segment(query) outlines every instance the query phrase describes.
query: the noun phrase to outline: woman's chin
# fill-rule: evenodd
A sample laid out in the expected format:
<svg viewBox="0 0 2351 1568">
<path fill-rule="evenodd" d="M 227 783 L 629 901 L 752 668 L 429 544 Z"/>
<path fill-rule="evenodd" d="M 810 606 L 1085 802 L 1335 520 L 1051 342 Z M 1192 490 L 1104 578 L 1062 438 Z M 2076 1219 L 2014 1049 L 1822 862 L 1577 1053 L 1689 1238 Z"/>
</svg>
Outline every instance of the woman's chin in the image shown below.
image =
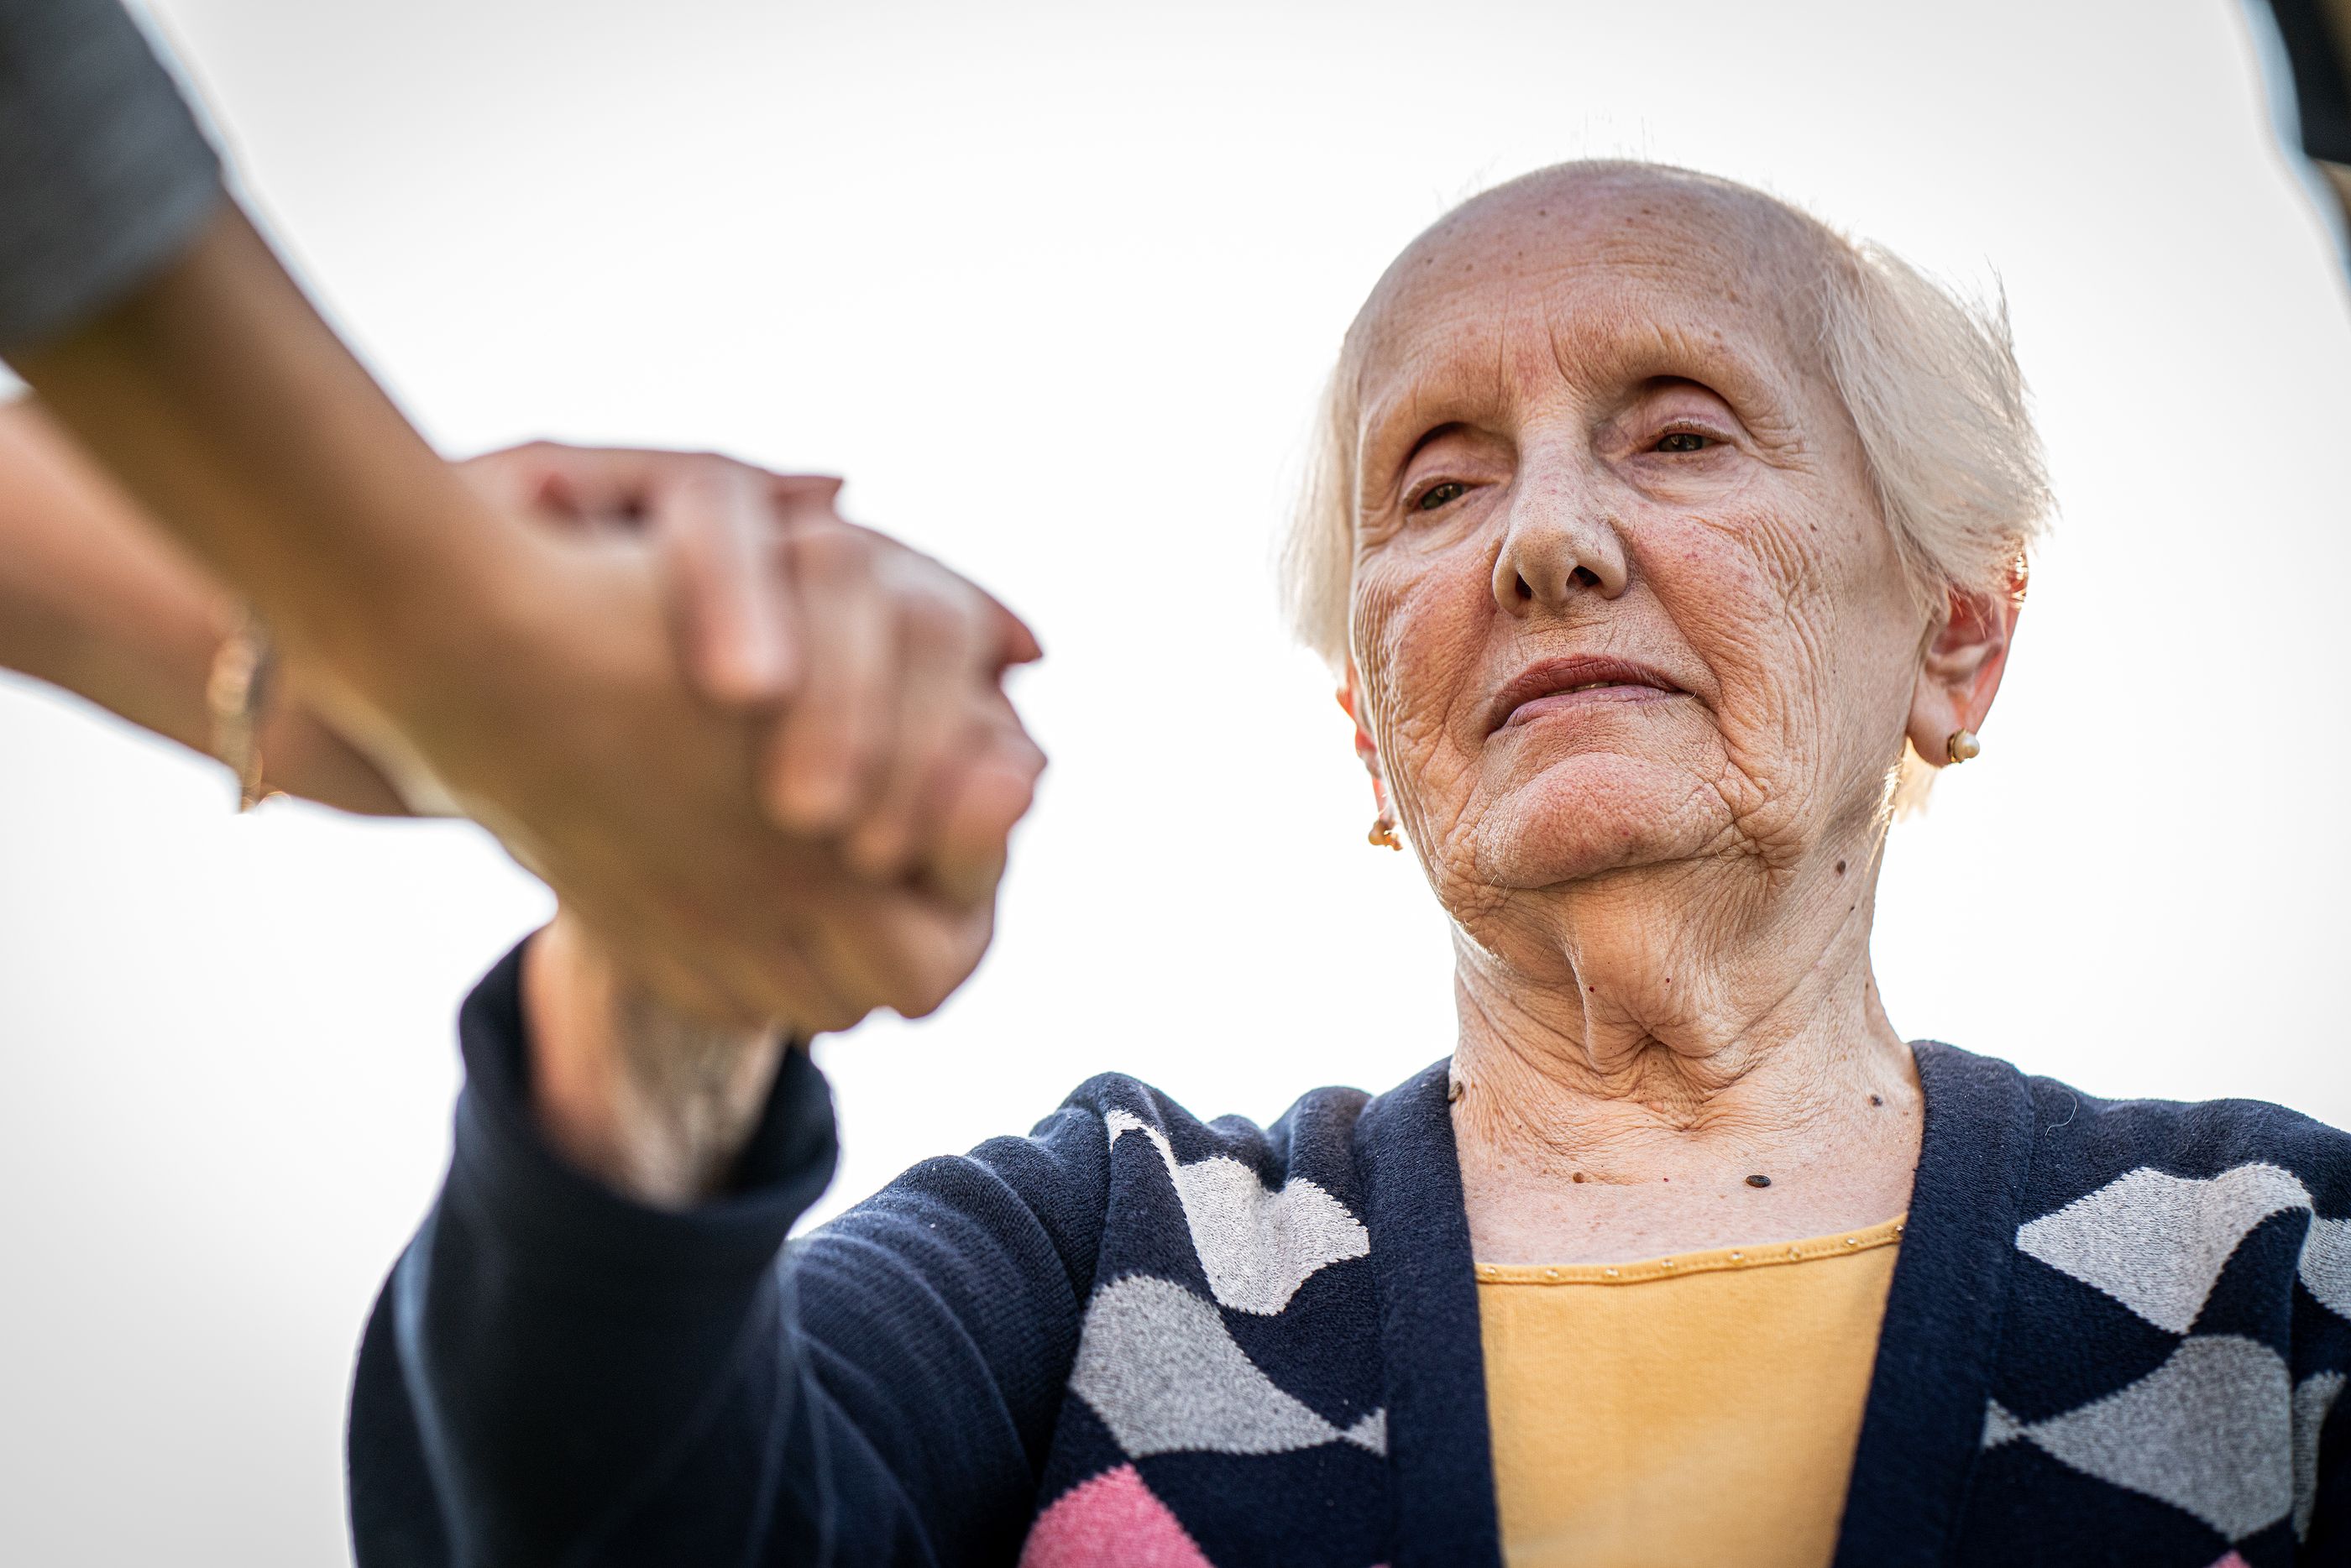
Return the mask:
<svg viewBox="0 0 2351 1568">
<path fill-rule="evenodd" d="M 1609 753 L 1589 753 L 1559 760 L 1534 776 L 1470 804 L 1478 825 L 1473 839 L 1479 879 L 1493 887 L 1520 889 L 1535 888 L 1695 856 L 1719 840 L 1727 810 L 1719 795 L 1684 769 Z"/>
</svg>

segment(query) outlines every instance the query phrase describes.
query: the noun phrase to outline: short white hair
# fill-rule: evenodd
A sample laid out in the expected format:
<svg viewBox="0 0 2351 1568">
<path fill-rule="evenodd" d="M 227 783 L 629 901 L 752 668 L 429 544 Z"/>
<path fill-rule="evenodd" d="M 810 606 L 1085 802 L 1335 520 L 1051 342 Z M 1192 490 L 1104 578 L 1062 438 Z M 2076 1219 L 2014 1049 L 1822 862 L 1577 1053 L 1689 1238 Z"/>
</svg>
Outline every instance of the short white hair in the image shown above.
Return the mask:
<svg viewBox="0 0 2351 1568">
<path fill-rule="evenodd" d="M 1948 593 L 1996 594 L 2019 587 L 2024 558 L 2044 527 L 2052 505 L 2042 447 L 2030 416 L 2002 296 L 1973 296 L 1939 284 L 1881 245 L 1847 237 L 1775 196 L 1662 164 L 1611 161 L 1560 165 L 1523 177 L 1537 182 L 1572 171 L 1648 173 L 1739 192 L 1775 210 L 1816 237 L 1820 268 L 1810 303 L 1823 361 L 1855 425 L 1882 513 L 1922 606 L 1938 606 Z M 1349 606 L 1359 493 L 1358 316 L 1322 396 L 1301 493 L 1280 556 L 1284 607 L 1295 633 L 1337 670 L 1349 655 Z"/>
</svg>

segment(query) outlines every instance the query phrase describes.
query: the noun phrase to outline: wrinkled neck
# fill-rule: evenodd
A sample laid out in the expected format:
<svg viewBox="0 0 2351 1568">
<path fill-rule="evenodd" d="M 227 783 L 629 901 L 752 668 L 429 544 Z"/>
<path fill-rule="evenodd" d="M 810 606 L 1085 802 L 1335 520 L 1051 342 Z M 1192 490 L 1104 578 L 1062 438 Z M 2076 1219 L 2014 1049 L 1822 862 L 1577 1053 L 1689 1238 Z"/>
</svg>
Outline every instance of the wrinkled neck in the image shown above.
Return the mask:
<svg viewBox="0 0 2351 1568">
<path fill-rule="evenodd" d="M 1905 1092 L 1913 1081 L 1908 1054 L 1881 1006 L 1867 952 L 1876 864 L 1838 870 L 1835 861 L 1802 877 L 1742 886 L 1707 867 L 1622 874 L 1549 891 L 1503 912 L 1474 932 L 1457 927 L 1457 1127 L 1464 1136 L 1580 1165 L 1608 1158 L 1637 1164 L 1659 1149 L 1685 1159 L 1697 1146 L 1761 1148 L 1807 1139 L 1871 1093 Z"/>
</svg>

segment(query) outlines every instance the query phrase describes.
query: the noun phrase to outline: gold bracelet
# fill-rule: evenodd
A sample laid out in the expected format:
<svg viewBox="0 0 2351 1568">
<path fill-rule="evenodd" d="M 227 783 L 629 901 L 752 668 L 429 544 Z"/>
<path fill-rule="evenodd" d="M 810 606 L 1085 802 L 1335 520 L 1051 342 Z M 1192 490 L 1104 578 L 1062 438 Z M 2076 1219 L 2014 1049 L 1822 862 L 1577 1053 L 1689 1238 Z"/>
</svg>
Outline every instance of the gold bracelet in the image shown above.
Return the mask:
<svg viewBox="0 0 2351 1568">
<path fill-rule="evenodd" d="M 274 661 L 273 649 L 266 628 L 249 609 L 243 609 L 235 627 L 216 650 L 211 668 L 206 691 L 213 726 L 214 753 L 238 779 L 240 813 L 251 810 L 267 793 L 263 781 L 264 763 L 257 742 L 266 706 Z"/>
</svg>

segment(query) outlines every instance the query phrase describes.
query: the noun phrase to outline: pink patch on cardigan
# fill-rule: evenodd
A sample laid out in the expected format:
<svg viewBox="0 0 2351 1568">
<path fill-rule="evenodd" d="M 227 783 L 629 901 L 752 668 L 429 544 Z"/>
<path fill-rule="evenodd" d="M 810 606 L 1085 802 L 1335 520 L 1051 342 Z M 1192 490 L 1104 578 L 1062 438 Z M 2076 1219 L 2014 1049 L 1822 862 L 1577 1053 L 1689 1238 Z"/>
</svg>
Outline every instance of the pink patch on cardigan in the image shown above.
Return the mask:
<svg viewBox="0 0 2351 1568">
<path fill-rule="evenodd" d="M 1167 1507 L 1153 1494 L 1131 1463 L 1097 1475 L 1061 1495 L 1036 1520 L 1020 1555 L 1020 1568 L 1214 1568 Z"/>
<path fill-rule="evenodd" d="M 2209 1568 L 2250 1568 L 2245 1561 L 2238 1552 L 2231 1550 L 2221 1558 L 2210 1564 Z"/>
</svg>

